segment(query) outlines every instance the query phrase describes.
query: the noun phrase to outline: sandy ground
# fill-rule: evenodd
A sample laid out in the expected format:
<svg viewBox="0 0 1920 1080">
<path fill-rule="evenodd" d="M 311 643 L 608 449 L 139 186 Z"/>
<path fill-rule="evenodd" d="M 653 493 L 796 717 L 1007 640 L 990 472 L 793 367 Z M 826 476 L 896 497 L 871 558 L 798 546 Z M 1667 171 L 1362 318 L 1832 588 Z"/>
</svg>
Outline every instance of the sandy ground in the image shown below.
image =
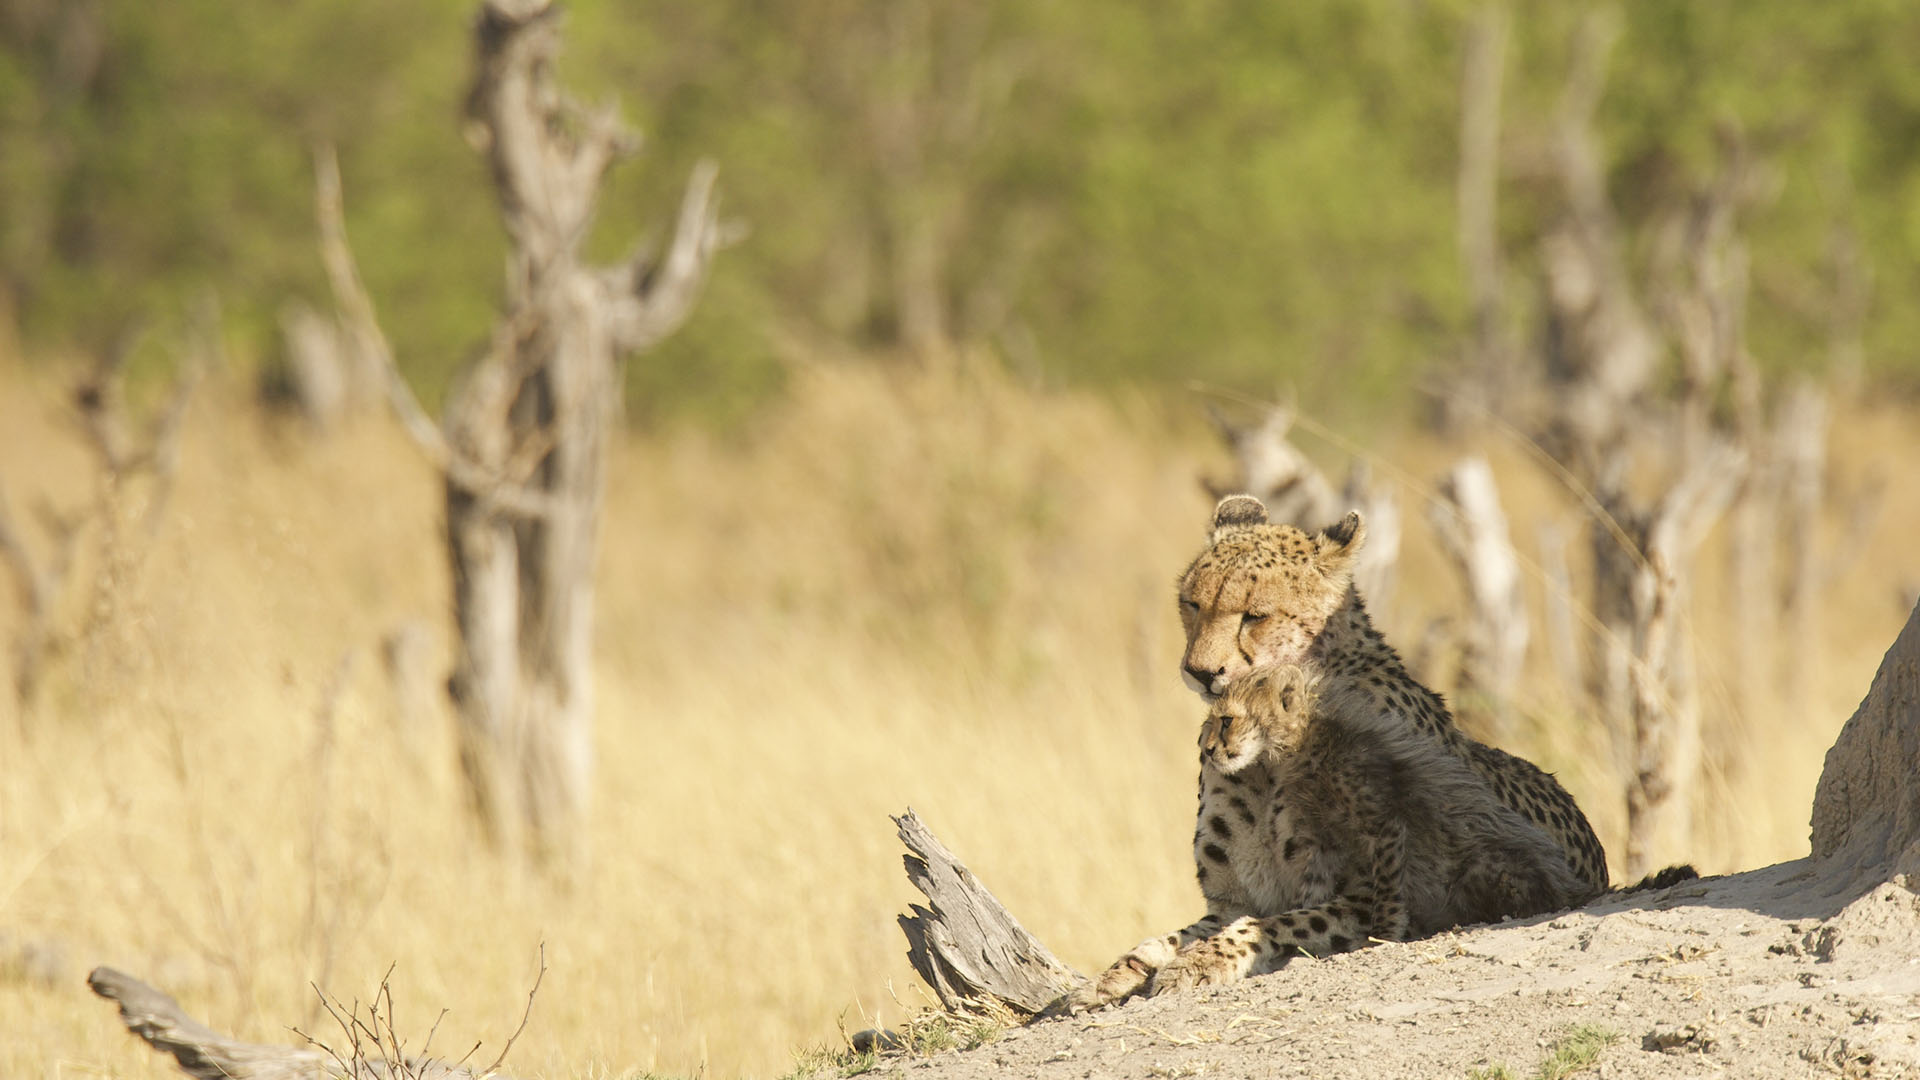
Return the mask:
<svg viewBox="0 0 1920 1080">
<path fill-rule="evenodd" d="M 1578 1028 L 1596 1026 L 1618 1035 L 1580 1075 L 1614 1078 L 1721 1076 L 1749 1078 L 1920 1076 L 1920 902 L 1903 876 L 1855 898 L 1822 893 L 1822 874 L 1809 859 L 1601 901 L 1589 907 L 1541 919 L 1460 930 L 1418 942 L 1385 944 L 1320 961 L 1297 960 L 1279 972 L 1222 988 L 1132 1003 L 1100 1013 L 1010 1030 L 978 1049 L 925 1059 L 883 1059 L 880 1073 L 938 1080 L 1025 1077 L 1078 1080 L 1184 1077 L 1465 1077 L 1503 1065 L 1514 1080 L 1535 1077 L 1555 1040 Z"/>
</svg>

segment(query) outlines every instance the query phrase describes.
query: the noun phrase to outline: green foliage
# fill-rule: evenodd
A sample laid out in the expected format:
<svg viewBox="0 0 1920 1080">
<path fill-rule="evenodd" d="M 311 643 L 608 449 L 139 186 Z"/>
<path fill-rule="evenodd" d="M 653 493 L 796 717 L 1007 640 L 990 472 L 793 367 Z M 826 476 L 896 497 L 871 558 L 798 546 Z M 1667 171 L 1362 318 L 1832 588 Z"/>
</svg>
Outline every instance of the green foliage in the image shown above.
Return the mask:
<svg viewBox="0 0 1920 1080">
<path fill-rule="evenodd" d="M 563 80 L 589 101 L 617 96 L 649 140 L 643 159 L 612 174 L 592 250 L 609 257 L 665 227 L 693 160 L 718 159 L 726 207 L 752 234 L 719 262 L 710 292 L 685 332 L 630 368 L 635 418 L 740 418 L 781 385 L 781 342 L 837 340 L 885 352 L 912 341 L 930 311 L 946 336 L 988 342 L 1038 378 L 1097 383 L 1207 379 L 1263 393 L 1290 382 L 1311 397 L 1394 399 L 1416 374 L 1456 353 L 1468 317 L 1455 243 L 1454 183 L 1461 42 L 1478 4 L 1361 0 L 1333 5 L 1214 0 L 1118 5 L 1072 0 L 663 0 L 643 7 L 583 0 L 573 6 Z M 292 0 L 272 5 L 0 2 L 0 295 L 35 344 L 91 349 L 216 291 L 242 353 L 271 357 L 276 315 L 290 298 L 326 299 L 313 241 L 309 146 L 325 139 L 340 146 L 351 236 L 404 366 L 431 397 L 488 332 L 504 245 L 483 166 L 459 136 L 471 1 Z M 1920 74 L 1907 45 L 1920 38 L 1920 7 L 1894 0 L 1809 4 L 1770 0 L 1628 1 L 1600 116 L 1622 219 L 1641 234 L 1714 175 L 1716 125 L 1740 127 L 1775 180 L 1770 196 L 1745 214 L 1755 280 L 1751 339 L 1763 364 L 1818 368 L 1835 320 L 1837 257 L 1852 237 L 1874 278 L 1864 344 L 1876 369 L 1920 376 L 1920 312 L 1891 300 L 1920 290 Z M 1527 302 L 1527 253 L 1556 206 L 1544 152 L 1576 12 L 1546 4 L 1514 8 L 1504 116 L 1501 228 L 1516 259 L 1512 293 Z"/>
<path fill-rule="evenodd" d="M 1596 1064 L 1602 1051 L 1620 1041 L 1620 1033 L 1595 1025 L 1580 1025 L 1550 1043 L 1547 1052 L 1528 1080 L 1564 1080 Z M 1496 1063 L 1486 1067 L 1469 1069 L 1469 1080 L 1518 1080 L 1505 1063 Z"/>
<path fill-rule="evenodd" d="M 1538 1080 L 1562 1080 L 1595 1064 L 1603 1050 L 1620 1041 L 1620 1033 L 1595 1025 L 1580 1025 L 1550 1044 L 1547 1056 L 1537 1068 L 1535 1074 Z"/>
<path fill-rule="evenodd" d="M 973 1050 L 995 1040 L 1010 1022 L 1011 1018 L 994 1019 L 982 1016 L 929 1011 L 910 1020 L 905 1027 L 908 1043 L 907 1052 L 917 1056 L 931 1056 L 950 1050 Z"/>
<path fill-rule="evenodd" d="M 862 1052 L 843 1047 L 838 1049 L 818 1047 L 794 1052 L 794 1069 L 781 1080 L 835 1080 L 867 1074 L 878 1068 L 881 1062 L 880 1055 L 872 1052 Z"/>
</svg>

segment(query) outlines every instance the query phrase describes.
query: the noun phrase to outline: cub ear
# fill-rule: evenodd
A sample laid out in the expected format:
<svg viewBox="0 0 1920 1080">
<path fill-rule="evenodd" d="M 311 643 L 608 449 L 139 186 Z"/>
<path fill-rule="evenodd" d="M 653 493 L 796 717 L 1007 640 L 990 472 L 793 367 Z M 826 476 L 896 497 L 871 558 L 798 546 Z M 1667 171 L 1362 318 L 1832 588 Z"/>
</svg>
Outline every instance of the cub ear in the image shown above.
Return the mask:
<svg viewBox="0 0 1920 1080">
<path fill-rule="evenodd" d="M 1227 536 L 1254 527 L 1269 524 L 1269 518 L 1266 508 L 1257 498 L 1246 494 L 1235 494 L 1221 499 L 1215 509 L 1210 529 L 1210 542 L 1217 542 Z"/>
<path fill-rule="evenodd" d="M 1341 521 L 1322 530 L 1316 538 L 1316 546 L 1323 560 L 1328 564 L 1336 566 L 1350 565 L 1364 544 L 1366 537 L 1366 528 L 1362 517 L 1358 511 L 1350 510 Z"/>
</svg>

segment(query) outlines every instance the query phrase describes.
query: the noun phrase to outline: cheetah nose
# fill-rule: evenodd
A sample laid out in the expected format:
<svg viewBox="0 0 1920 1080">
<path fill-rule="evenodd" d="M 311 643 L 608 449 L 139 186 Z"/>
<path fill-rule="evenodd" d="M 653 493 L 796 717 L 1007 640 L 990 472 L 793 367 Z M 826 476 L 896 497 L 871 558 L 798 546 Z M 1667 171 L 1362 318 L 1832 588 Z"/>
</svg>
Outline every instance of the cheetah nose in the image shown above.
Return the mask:
<svg viewBox="0 0 1920 1080">
<path fill-rule="evenodd" d="M 1189 685 L 1199 693 L 1212 695 L 1214 683 L 1221 671 L 1209 671 L 1197 668 L 1191 665 L 1183 665 L 1183 672 Z"/>
</svg>

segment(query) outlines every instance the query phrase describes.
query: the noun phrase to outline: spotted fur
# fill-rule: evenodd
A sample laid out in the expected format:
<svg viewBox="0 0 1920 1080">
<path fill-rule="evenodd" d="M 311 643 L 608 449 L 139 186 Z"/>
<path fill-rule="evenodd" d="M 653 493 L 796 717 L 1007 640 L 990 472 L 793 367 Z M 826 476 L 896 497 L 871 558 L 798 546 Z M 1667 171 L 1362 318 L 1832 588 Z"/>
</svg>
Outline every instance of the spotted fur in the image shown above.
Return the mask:
<svg viewBox="0 0 1920 1080">
<path fill-rule="evenodd" d="M 1565 908 L 1584 892 L 1559 847 L 1545 832 L 1506 806 L 1467 764 L 1410 726 L 1380 719 L 1363 688 L 1347 677 L 1322 677 L 1309 666 L 1279 665 L 1254 669 L 1237 679 L 1214 704 L 1201 734 L 1200 803 L 1194 838 L 1196 868 L 1209 913 L 1193 925 L 1136 947 L 1097 980 L 1090 999 L 1103 1004 L 1143 991 L 1156 995 L 1272 971 L 1298 953 L 1324 957 L 1378 940 L 1404 940 L 1454 926 Z"/>
<path fill-rule="evenodd" d="M 1473 740 L 1458 729 L 1441 697 L 1414 679 L 1397 654 L 1373 627 L 1352 580 L 1353 562 L 1365 539 L 1365 526 L 1357 512 L 1316 535 L 1267 521 L 1264 507 L 1249 495 L 1224 498 L 1215 512 L 1209 544 L 1182 575 L 1178 599 L 1188 642 L 1182 665 L 1187 684 L 1212 701 L 1237 677 L 1254 666 L 1309 662 L 1326 675 L 1346 678 L 1367 696 L 1380 716 L 1406 723 L 1435 739 L 1489 783 L 1503 802 L 1546 831 L 1566 851 L 1569 864 L 1590 889 L 1583 900 L 1607 889 L 1606 855 L 1584 814 L 1558 782 L 1530 762 Z"/>
<path fill-rule="evenodd" d="M 1188 684 L 1215 706 L 1202 737 L 1214 741 L 1203 760 L 1194 856 L 1209 914 L 1186 929 L 1140 943 L 1074 998 L 1077 1006 L 1106 1004 L 1149 989 L 1156 993 L 1272 970 L 1297 951 L 1323 955 L 1379 938 L 1417 936 L 1462 923 L 1543 912 L 1586 902 L 1607 889 L 1605 850 L 1565 788 L 1528 761 L 1480 743 L 1460 732 L 1440 696 L 1419 683 L 1373 627 L 1352 581 L 1355 558 L 1365 541 L 1365 524 L 1356 512 L 1317 534 L 1270 522 L 1263 504 L 1249 496 L 1229 496 L 1217 505 L 1207 546 L 1180 577 L 1179 606 L 1187 641 L 1181 669 Z M 1250 702 L 1266 701 L 1264 726 L 1237 727 Z M 1236 695 L 1233 689 L 1258 668 L 1263 674 Z M 1257 751 L 1244 739 L 1267 739 Z"/>
</svg>

